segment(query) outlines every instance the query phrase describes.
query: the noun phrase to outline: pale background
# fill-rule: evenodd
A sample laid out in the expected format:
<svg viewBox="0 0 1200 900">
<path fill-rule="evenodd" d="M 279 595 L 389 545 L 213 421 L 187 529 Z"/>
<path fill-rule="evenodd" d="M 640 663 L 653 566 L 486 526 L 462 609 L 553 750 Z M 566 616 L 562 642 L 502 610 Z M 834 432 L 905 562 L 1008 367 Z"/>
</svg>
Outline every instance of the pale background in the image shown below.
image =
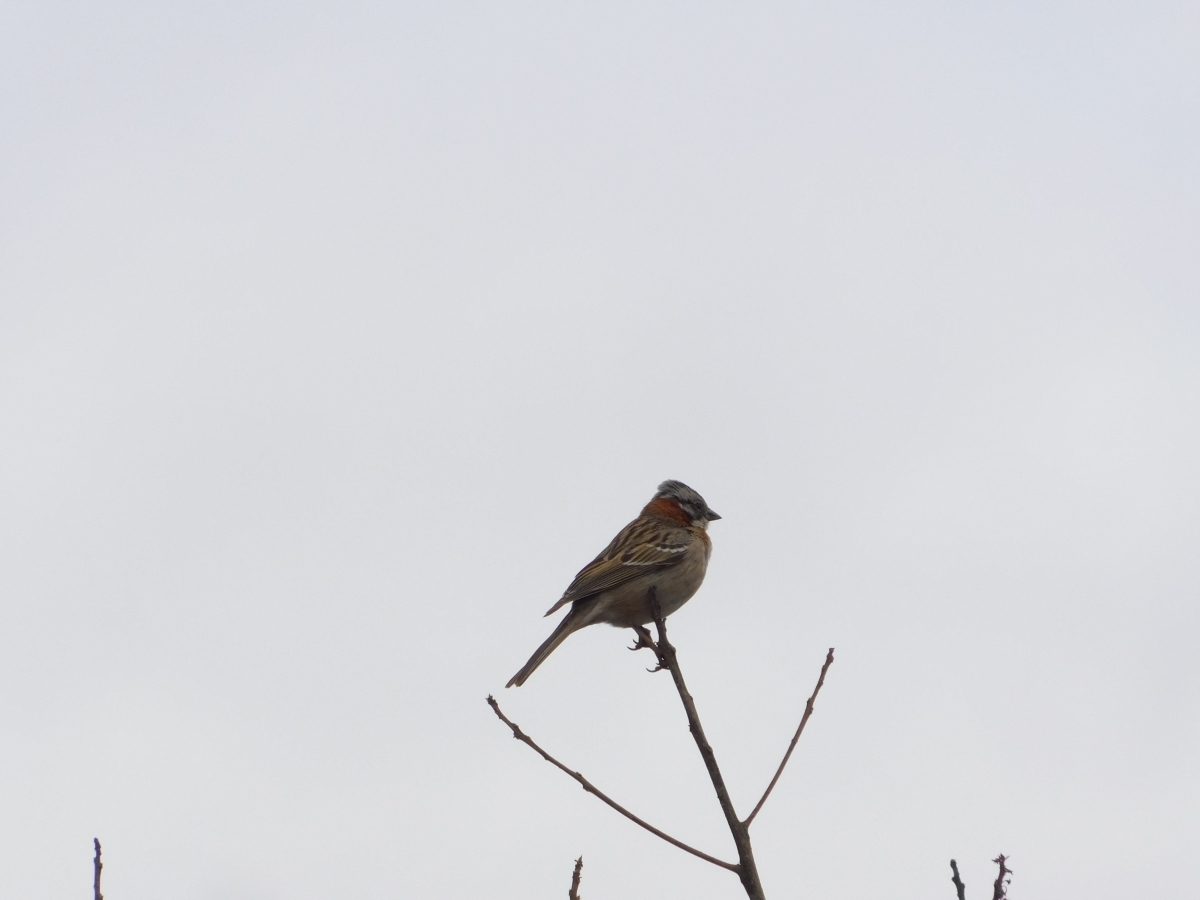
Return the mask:
<svg viewBox="0 0 1200 900">
<path fill-rule="evenodd" d="M 708 583 L 671 624 L 686 672 L 739 807 L 747 812 L 781 755 L 829 645 L 839 653 L 800 751 L 754 829 L 762 876 L 770 897 L 952 899 L 948 859 L 958 857 L 972 898 L 990 897 L 991 856 L 1010 853 L 1020 900 L 1194 895 L 1200 830 L 1200 667 L 1196 659 L 1200 526 L 1200 6 L 1194 3 L 831 4 L 8 2 L 0 8 L 0 292 L 0 897 L 60 900 L 90 896 L 92 836 L 105 842 L 109 900 L 562 897 L 581 852 L 586 899 L 742 896 L 737 880 L 638 831 L 511 739 L 483 703 L 489 692 L 546 747 L 663 828 L 727 859 L 734 853 L 669 681 L 607 627 L 573 636 L 522 690 L 502 687 L 554 624 L 539 616 L 666 477 L 686 480 L 721 513 Z"/>
</svg>

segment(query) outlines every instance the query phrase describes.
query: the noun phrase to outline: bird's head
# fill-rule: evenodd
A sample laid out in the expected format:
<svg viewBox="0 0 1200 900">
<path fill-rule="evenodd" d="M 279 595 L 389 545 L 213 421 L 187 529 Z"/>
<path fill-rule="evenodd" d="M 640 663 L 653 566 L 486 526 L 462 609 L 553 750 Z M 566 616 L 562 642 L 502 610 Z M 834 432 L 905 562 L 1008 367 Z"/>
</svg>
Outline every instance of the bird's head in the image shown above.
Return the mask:
<svg viewBox="0 0 1200 900">
<path fill-rule="evenodd" d="M 680 481 L 674 480 L 667 480 L 660 484 L 654 499 L 663 498 L 675 501 L 690 520 L 692 525 L 702 528 L 706 528 L 708 522 L 720 519 L 720 515 L 708 507 L 703 497 L 696 491 Z"/>
</svg>

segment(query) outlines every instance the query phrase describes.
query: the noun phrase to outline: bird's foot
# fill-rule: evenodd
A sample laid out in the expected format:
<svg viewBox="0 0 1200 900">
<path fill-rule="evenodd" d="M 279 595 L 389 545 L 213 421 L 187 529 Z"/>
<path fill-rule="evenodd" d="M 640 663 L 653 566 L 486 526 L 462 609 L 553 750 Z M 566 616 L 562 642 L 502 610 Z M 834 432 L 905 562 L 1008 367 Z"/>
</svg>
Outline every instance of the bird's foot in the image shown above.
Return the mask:
<svg viewBox="0 0 1200 900">
<path fill-rule="evenodd" d="M 656 667 L 646 671 L 655 672 L 668 668 L 666 660 L 662 652 L 653 639 L 649 631 L 644 626 L 636 625 L 633 628 L 637 637 L 635 644 L 628 649 L 632 651 L 643 649 L 652 649 L 657 659 Z"/>
<path fill-rule="evenodd" d="M 628 648 L 631 651 L 635 651 L 648 648 L 654 650 L 657 654 L 657 646 L 653 640 L 648 630 L 642 626 L 636 625 L 632 627 L 635 632 L 636 640 L 634 644 Z"/>
</svg>

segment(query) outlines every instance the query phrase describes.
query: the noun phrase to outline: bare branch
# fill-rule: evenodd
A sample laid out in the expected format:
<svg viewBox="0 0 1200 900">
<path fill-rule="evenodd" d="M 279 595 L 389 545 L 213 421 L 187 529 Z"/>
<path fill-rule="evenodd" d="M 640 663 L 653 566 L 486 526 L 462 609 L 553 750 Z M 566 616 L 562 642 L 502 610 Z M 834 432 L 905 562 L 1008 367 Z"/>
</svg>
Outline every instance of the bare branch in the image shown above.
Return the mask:
<svg viewBox="0 0 1200 900">
<path fill-rule="evenodd" d="M 581 872 L 583 863 L 581 855 L 575 862 L 571 885 L 569 892 L 569 900 L 581 900 L 578 892 L 581 878 Z"/>
<path fill-rule="evenodd" d="M 816 698 L 824 683 L 827 672 L 834 660 L 834 648 L 829 648 L 825 661 L 822 667 L 818 681 L 814 690 L 808 701 L 800 723 L 778 768 L 761 798 L 743 824 L 748 828 L 763 806 L 774 788 L 790 758 L 813 711 Z"/>
<path fill-rule="evenodd" d="M 711 747 L 705 735 L 692 697 L 688 691 L 679 667 L 675 648 L 667 640 L 665 621 L 657 596 L 656 587 L 649 588 L 649 601 L 658 633 L 657 647 L 660 660 L 671 673 L 689 722 L 689 727 L 709 774 L 739 855 L 739 865 L 734 867 L 750 900 L 766 900 L 758 874 L 748 831 L 738 818 Z"/>
<path fill-rule="evenodd" d="M 735 872 L 740 871 L 737 865 L 723 861 L 687 845 L 651 825 L 627 810 L 600 791 L 578 772 L 573 771 L 548 754 L 530 738 L 514 723 L 503 714 L 493 696 L 489 695 L 487 701 L 500 720 L 512 730 L 514 738 L 528 745 L 546 760 L 580 783 L 584 790 L 592 794 L 618 812 L 650 832 L 681 849 L 713 864 Z"/>
<path fill-rule="evenodd" d="M 993 900 L 1004 900 L 1007 896 L 1007 888 L 1008 884 L 1011 880 L 1011 871 L 1007 867 L 1007 857 L 1002 854 L 991 861 L 999 865 L 999 872 L 993 887 Z"/>
<path fill-rule="evenodd" d="M 957 896 L 957 900 L 965 900 L 965 885 L 961 880 L 956 860 L 951 859 L 950 864 L 953 874 L 952 881 L 956 888 Z"/>
<path fill-rule="evenodd" d="M 94 838 L 94 849 L 95 853 L 94 860 L 94 900 L 103 900 L 103 896 L 101 892 L 101 873 L 103 866 L 101 859 L 101 845 L 98 839 Z"/>
</svg>

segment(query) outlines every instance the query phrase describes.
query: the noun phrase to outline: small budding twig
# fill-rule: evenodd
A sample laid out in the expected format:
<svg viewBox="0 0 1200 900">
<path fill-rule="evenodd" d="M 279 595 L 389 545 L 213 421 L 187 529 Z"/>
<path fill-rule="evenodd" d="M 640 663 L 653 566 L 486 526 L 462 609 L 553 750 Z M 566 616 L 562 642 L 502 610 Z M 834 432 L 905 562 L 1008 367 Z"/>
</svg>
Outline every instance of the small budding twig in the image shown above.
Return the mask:
<svg viewBox="0 0 1200 900">
<path fill-rule="evenodd" d="M 588 792 L 592 794 L 618 812 L 653 834 L 681 849 L 713 864 L 732 871 L 738 871 L 738 867 L 689 846 L 651 825 L 629 811 L 600 791 L 578 772 L 573 771 L 551 756 L 539 746 L 514 723 L 503 714 L 493 696 L 489 695 L 487 701 L 499 719 L 512 730 L 514 738 L 528 745 L 546 760 L 577 781 Z"/>
<path fill-rule="evenodd" d="M 778 768 L 761 798 L 743 824 L 748 828 L 765 803 L 779 779 L 793 752 L 807 723 L 813 712 L 815 701 L 824 683 L 826 674 L 834 660 L 834 648 L 829 648 L 815 688 L 807 702 L 806 707 L 798 727 L 784 756 Z"/>
<path fill-rule="evenodd" d="M 1002 854 L 991 861 L 999 865 L 999 872 L 993 886 L 993 900 L 1004 900 L 1007 896 L 1007 891 L 1008 883 L 1011 882 L 1011 870 L 1008 869 L 1006 864 L 1008 858 Z"/>
<path fill-rule="evenodd" d="M 957 896 L 957 900 L 966 900 L 965 895 L 965 885 L 961 880 L 956 860 L 951 859 L 950 864 L 953 874 L 952 881 L 956 888 Z"/>
<path fill-rule="evenodd" d="M 578 892 L 581 879 L 581 873 L 583 862 L 581 855 L 575 862 L 569 894 L 569 900 L 581 900 Z"/>
<path fill-rule="evenodd" d="M 101 892 L 101 873 L 103 866 L 101 859 L 101 845 L 98 839 L 94 838 L 94 849 L 95 853 L 94 860 L 94 900 L 103 900 L 103 896 Z"/>
</svg>

